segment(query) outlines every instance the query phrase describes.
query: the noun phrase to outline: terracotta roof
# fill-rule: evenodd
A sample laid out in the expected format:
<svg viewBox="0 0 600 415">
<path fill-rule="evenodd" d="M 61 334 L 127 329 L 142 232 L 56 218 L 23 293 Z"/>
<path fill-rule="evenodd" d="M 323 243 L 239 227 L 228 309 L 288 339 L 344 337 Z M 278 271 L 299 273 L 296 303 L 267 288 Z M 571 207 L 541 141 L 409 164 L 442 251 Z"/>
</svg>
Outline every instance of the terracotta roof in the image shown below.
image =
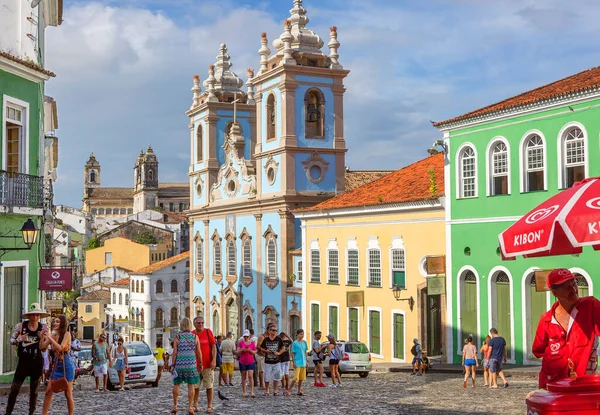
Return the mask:
<svg viewBox="0 0 600 415">
<path fill-rule="evenodd" d="M 160 213 L 162 213 L 167 216 L 171 217 L 178 220 L 185 221 L 186 219 L 186 217 L 185 216 L 176 214 L 171 212 L 164 211 Z"/>
<path fill-rule="evenodd" d="M 106 290 L 97 290 L 88 293 L 84 295 L 77 298 L 78 301 L 93 301 L 110 300 L 110 291 Z"/>
<path fill-rule="evenodd" d="M 128 277 L 124 278 L 123 278 L 111 284 L 111 286 L 117 287 L 122 286 L 129 286 L 130 282 L 130 278 Z"/>
<path fill-rule="evenodd" d="M 600 87 L 600 67 L 595 67 L 568 77 L 520 94 L 496 103 L 444 121 L 434 122 L 434 127 L 442 127 L 448 124 L 503 111 L 551 99 L 559 98 L 574 93 L 595 89 Z"/>
<path fill-rule="evenodd" d="M 55 77 L 56 75 L 52 72 L 41 67 L 33 61 L 25 60 L 11 54 L 7 52 L 0 51 L 0 56 L 23 65 L 29 68 L 46 75 L 50 77 Z"/>
<path fill-rule="evenodd" d="M 133 199 L 133 188 L 90 188 L 89 191 L 89 198 L 100 199 Z"/>
<path fill-rule="evenodd" d="M 99 282 L 94 282 L 87 284 L 80 287 L 81 289 L 85 289 L 90 287 L 97 286 L 97 285 L 103 287 L 109 287 L 109 285 Z"/>
<path fill-rule="evenodd" d="M 359 170 L 355 171 L 349 170 L 345 170 L 345 186 L 346 192 L 351 191 L 361 186 L 371 182 L 393 172 L 393 170 Z"/>
<path fill-rule="evenodd" d="M 300 210 L 297 212 L 336 209 L 363 206 L 411 202 L 438 198 L 444 195 L 444 154 L 440 154 L 428 157 L 351 191 L 325 201 L 312 207 Z M 436 187 L 435 193 L 431 193 L 431 175 L 429 171 L 433 169 Z"/>
<path fill-rule="evenodd" d="M 137 270 L 133 274 L 150 274 L 157 271 L 174 264 L 182 260 L 189 258 L 190 254 L 188 250 L 185 252 L 167 259 L 147 266 Z"/>
</svg>

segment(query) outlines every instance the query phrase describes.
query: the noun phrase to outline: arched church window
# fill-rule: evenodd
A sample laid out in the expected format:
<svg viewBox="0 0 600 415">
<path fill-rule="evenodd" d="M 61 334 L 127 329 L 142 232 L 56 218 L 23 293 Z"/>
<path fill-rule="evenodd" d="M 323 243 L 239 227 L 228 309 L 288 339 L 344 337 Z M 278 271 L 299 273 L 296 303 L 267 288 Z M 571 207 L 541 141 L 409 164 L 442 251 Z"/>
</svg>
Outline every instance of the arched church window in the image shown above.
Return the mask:
<svg viewBox="0 0 600 415">
<path fill-rule="evenodd" d="M 154 179 L 154 172 L 153 170 L 149 170 L 148 173 L 148 179 L 149 181 L 153 181 Z"/>
<path fill-rule="evenodd" d="M 96 181 L 96 173 L 93 169 L 90 173 L 90 181 L 91 183 L 95 183 Z"/>
<path fill-rule="evenodd" d="M 201 125 L 199 125 L 196 131 L 196 138 L 197 158 L 197 162 L 199 162 L 203 161 L 203 130 Z"/>
<path fill-rule="evenodd" d="M 276 129 L 276 108 L 275 95 L 271 93 L 267 100 L 266 114 L 267 132 L 267 139 L 274 139 L 276 135 L 275 131 Z"/>
<path fill-rule="evenodd" d="M 322 93 L 317 89 L 310 89 L 305 96 L 305 136 L 308 138 L 322 138 L 324 135 L 324 98 Z"/>
</svg>

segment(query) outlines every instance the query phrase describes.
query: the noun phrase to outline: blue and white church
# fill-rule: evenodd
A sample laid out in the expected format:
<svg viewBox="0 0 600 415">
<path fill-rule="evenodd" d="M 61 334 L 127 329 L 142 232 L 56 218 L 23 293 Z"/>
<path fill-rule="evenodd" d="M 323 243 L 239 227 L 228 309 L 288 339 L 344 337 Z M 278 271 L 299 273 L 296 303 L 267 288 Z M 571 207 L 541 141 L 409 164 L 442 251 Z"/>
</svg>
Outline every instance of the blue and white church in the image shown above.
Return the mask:
<svg viewBox="0 0 600 415">
<path fill-rule="evenodd" d="M 306 26 L 309 21 L 301 0 L 294 0 L 291 15 L 284 23 L 283 33 L 272 42 L 273 52 L 268 47 L 267 34 L 263 32 L 259 51 L 260 67 L 257 73 L 248 69 L 246 85 L 231 69 L 232 65 L 226 45 L 221 44 L 215 65 L 209 66 L 208 76 L 201 86 L 199 76 L 194 77 L 192 107 L 185 113 L 189 117 L 191 161 L 189 171 L 191 193 L 189 217 L 191 222 L 191 309 L 205 318 L 206 324 L 217 334 L 231 331 L 238 336 L 244 328 L 254 328 L 258 333 L 273 321 L 280 330 L 290 332 L 302 326 L 301 317 L 303 265 L 301 261 L 301 228 L 291 211 L 314 205 L 345 191 L 345 146 L 343 118 L 344 79 L 349 73 L 338 61 L 337 27 L 331 27 L 327 53 L 323 52 L 324 41 Z"/>
</svg>

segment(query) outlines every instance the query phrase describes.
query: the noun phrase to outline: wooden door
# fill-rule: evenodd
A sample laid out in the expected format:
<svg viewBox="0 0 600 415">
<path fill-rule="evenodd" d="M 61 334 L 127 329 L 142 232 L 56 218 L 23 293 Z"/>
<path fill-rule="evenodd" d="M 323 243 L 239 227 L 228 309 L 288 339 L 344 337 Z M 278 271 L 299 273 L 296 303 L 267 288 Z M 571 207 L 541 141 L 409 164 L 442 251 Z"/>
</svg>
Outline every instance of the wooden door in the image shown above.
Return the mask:
<svg viewBox="0 0 600 415">
<path fill-rule="evenodd" d="M 546 292 L 536 292 L 536 283 L 535 276 L 532 276 L 530 281 L 529 290 L 529 309 L 527 315 L 528 337 L 529 335 L 528 341 L 527 354 L 530 359 L 538 359 L 532 354 L 531 349 L 539 321 L 540 321 L 541 315 L 547 311 L 547 303 Z"/>
<path fill-rule="evenodd" d="M 397 359 L 404 359 L 405 354 L 404 351 L 405 340 L 404 335 L 404 315 L 400 314 L 394 314 L 393 316 L 394 322 L 393 320 L 394 328 L 393 332 L 394 346 L 393 357 Z"/>
<path fill-rule="evenodd" d="M 428 356 L 436 356 L 440 355 L 442 346 L 441 341 L 441 332 L 442 328 L 441 321 L 441 296 L 439 295 L 427 296 L 428 311 L 427 309 L 428 316 L 427 327 L 427 348 Z"/>
<path fill-rule="evenodd" d="M 21 315 L 23 311 L 23 267 L 13 267 L 9 268 L 4 268 L 4 326 L 3 359 L 3 373 L 14 371 L 16 368 L 17 359 L 15 351 L 15 347 L 10 344 L 10 338 L 14 329 L 15 325 L 21 321 Z"/>
<path fill-rule="evenodd" d="M 354 308 L 350 308 L 349 311 L 349 341 L 359 341 L 358 322 L 358 309 Z"/>
<path fill-rule="evenodd" d="M 478 314 L 477 305 L 477 286 L 475 276 L 470 271 L 463 282 L 464 286 L 463 285 L 464 298 L 462 301 L 463 305 L 461 311 L 461 326 L 462 336 L 458 339 L 459 347 L 461 350 L 465 339 L 470 335 L 478 336 L 477 323 Z M 474 337 L 474 343 L 476 340 Z"/>
<path fill-rule="evenodd" d="M 512 327 L 510 309 L 510 281 L 504 272 L 500 272 L 496 278 L 495 285 L 496 296 L 495 303 L 495 324 L 499 334 L 506 340 L 507 356 L 511 356 L 512 338 L 511 332 Z"/>
</svg>

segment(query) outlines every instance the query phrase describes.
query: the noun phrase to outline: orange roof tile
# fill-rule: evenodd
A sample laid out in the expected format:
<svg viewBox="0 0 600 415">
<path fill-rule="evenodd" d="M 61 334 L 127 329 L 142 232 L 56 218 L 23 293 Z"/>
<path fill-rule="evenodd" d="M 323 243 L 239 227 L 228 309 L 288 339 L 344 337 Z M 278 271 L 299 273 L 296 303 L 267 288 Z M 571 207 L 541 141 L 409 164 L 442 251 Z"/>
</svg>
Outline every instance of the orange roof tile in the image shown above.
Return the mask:
<svg viewBox="0 0 600 415">
<path fill-rule="evenodd" d="M 56 75 L 52 72 L 43 68 L 33 61 L 29 60 L 25 60 L 18 57 L 9 53 L 4 51 L 0 51 L 0 56 L 1 56 L 14 62 L 16 62 L 24 66 L 34 70 L 50 77 L 55 77 Z"/>
<path fill-rule="evenodd" d="M 298 210 L 300 212 L 324 210 L 395 203 L 404 203 L 437 198 L 444 195 L 444 155 L 442 153 L 428 157 L 387 175 L 379 179 L 359 187 L 354 190 L 328 200 L 309 208 Z M 433 168 L 436 188 L 435 193 L 431 192 L 430 172 Z"/>
<path fill-rule="evenodd" d="M 144 267 L 134 272 L 134 274 L 150 274 L 166 267 L 172 265 L 181 260 L 189 258 L 190 254 L 188 250 L 185 252 L 180 254 L 166 259 Z"/>
<path fill-rule="evenodd" d="M 111 284 L 111 286 L 116 286 L 114 287 L 123 286 L 129 286 L 130 282 L 130 278 L 128 277 L 124 278 L 123 278 Z"/>
<path fill-rule="evenodd" d="M 97 291 L 92 291 L 84 295 L 77 298 L 77 300 L 81 302 L 84 301 L 95 301 L 110 300 L 110 292 L 107 290 L 95 290 Z"/>
<path fill-rule="evenodd" d="M 576 74 L 509 98 L 499 102 L 444 121 L 434 122 L 434 127 L 443 127 L 449 124 L 491 114 L 501 112 L 551 99 L 559 98 L 574 93 L 600 88 L 600 67 L 595 67 Z"/>
<path fill-rule="evenodd" d="M 365 184 L 369 183 L 386 175 L 394 171 L 392 170 L 356 170 L 356 171 L 347 169 L 345 172 L 345 191 L 351 191 Z"/>
</svg>

